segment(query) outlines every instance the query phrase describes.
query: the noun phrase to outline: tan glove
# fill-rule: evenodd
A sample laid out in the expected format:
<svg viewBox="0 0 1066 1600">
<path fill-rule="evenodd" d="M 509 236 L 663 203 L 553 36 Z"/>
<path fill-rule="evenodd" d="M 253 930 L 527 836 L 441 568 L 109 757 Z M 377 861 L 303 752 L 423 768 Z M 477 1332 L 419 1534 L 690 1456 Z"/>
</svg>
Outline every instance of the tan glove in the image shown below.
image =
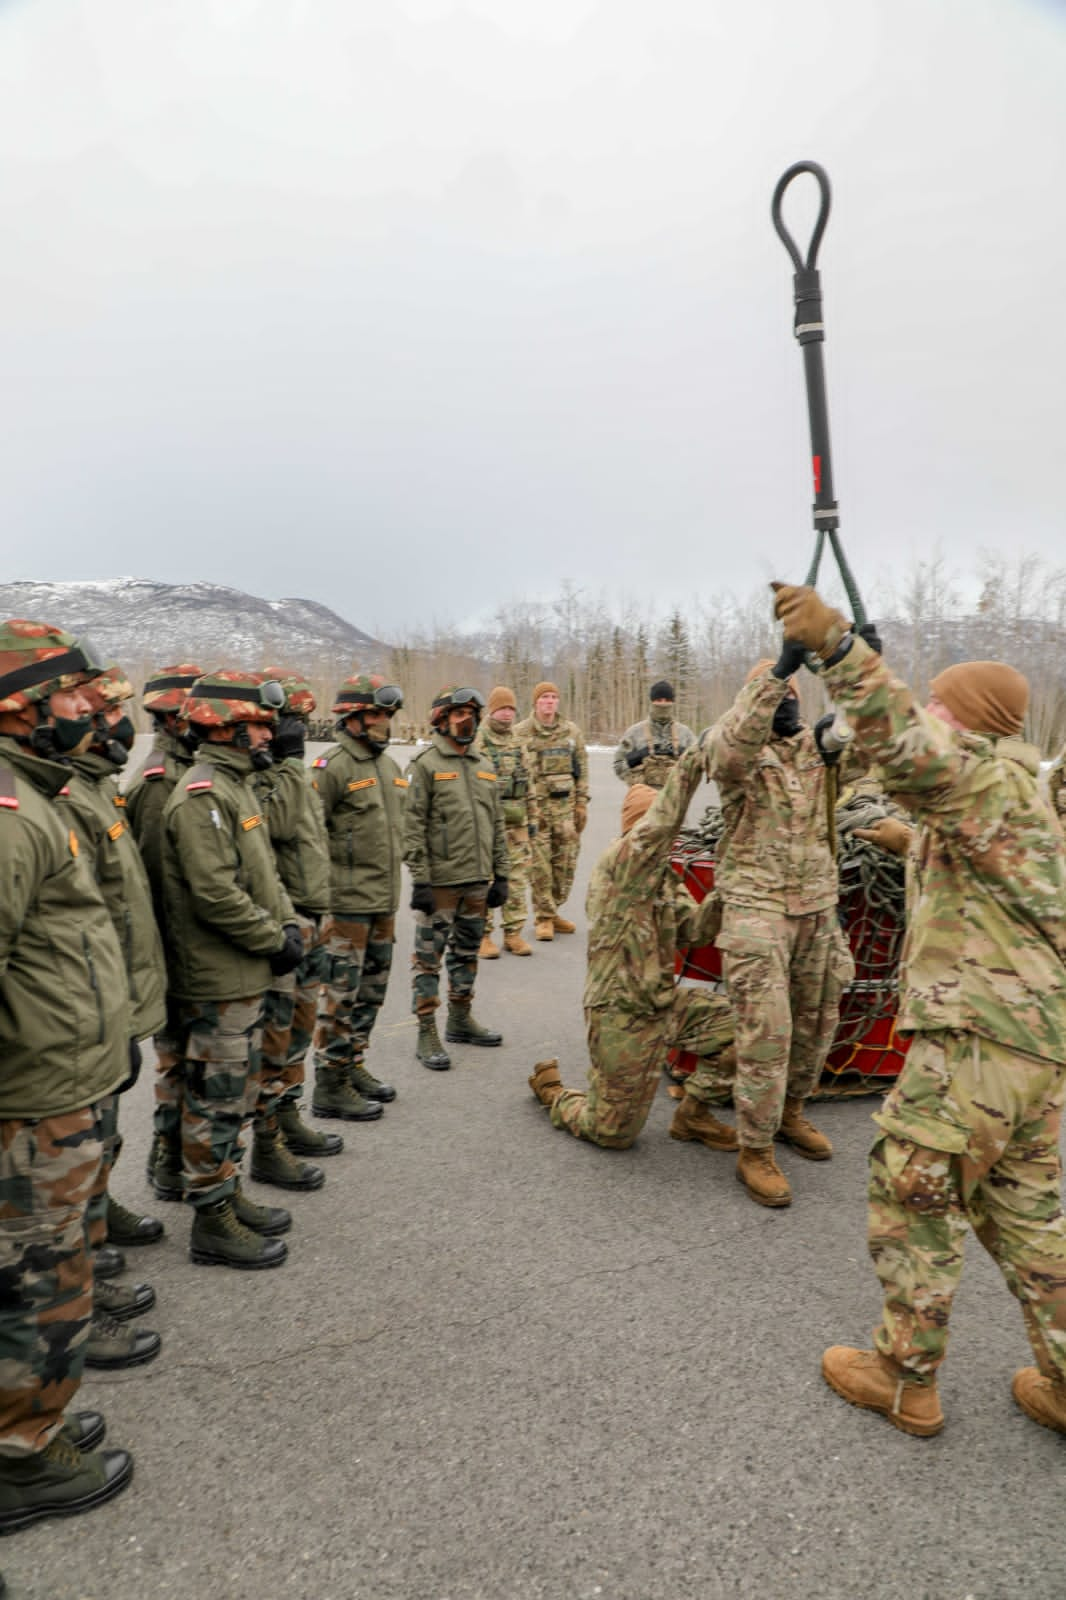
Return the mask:
<svg viewBox="0 0 1066 1600">
<path fill-rule="evenodd" d="M 580 835 L 585 829 L 587 822 L 588 813 L 587 802 L 576 801 L 574 808 L 574 823 L 576 831 Z"/>
<path fill-rule="evenodd" d="M 908 853 L 915 830 L 898 818 L 884 817 L 869 828 L 857 828 L 853 830 L 852 837 L 867 840 L 882 849 L 897 856 L 904 856 Z"/>
<path fill-rule="evenodd" d="M 785 639 L 801 643 L 809 650 L 825 655 L 830 655 L 849 628 L 846 618 L 838 611 L 826 604 L 814 589 L 808 586 L 792 586 L 775 582 L 770 585 L 775 593 L 774 607 L 776 616 L 782 621 Z"/>
</svg>

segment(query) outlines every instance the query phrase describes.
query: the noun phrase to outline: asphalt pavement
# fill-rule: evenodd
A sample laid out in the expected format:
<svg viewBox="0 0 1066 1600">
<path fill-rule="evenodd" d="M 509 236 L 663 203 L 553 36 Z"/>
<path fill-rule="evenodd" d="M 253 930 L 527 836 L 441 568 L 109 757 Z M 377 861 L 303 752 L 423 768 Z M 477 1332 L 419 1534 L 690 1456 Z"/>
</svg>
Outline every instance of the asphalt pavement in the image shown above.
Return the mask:
<svg viewBox="0 0 1066 1600">
<path fill-rule="evenodd" d="M 837 1146 L 830 1164 L 780 1153 L 796 1197 L 788 1211 L 759 1209 L 734 1180 L 734 1158 L 667 1138 L 673 1103 L 661 1092 L 636 1147 L 606 1153 L 553 1130 L 525 1084 L 534 1060 L 557 1054 L 567 1083 L 583 1082 L 584 889 L 593 859 L 616 831 L 622 793 L 606 754 L 594 754 L 592 808 L 570 911 L 580 932 L 481 968 L 475 1013 L 506 1036 L 500 1050 L 453 1047 L 453 1070 L 435 1075 L 416 1062 L 409 990 L 410 912 L 400 913 L 396 966 L 368 1064 L 399 1093 L 378 1124 L 350 1125 L 321 1192 L 290 1197 L 247 1183 L 255 1198 L 292 1205 L 288 1264 L 253 1275 L 190 1264 L 186 1212 L 152 1200 L 143 1178 L 151 1115 L 151 1062 L 123 1108 L 125 1144 L 112 1187 L 120 1200 L 164 1217 L 165 1241 L 129 1254 L 131 1276 L 154 1283 L 159 1304 L 144 1321 L 163 1334 L 163 1353 L 150 1367 L 86 1380 L 76 1402 L 105 1412 L 109 1444 L 131 1448 L 137 1461 L 132 1487 L 107 1507 L 0 1541 L 0 1562 L 15 1600 L 553 1600 L 874 1600 L 1007 1600 L 1066 1596 L 1062 1557 L 1063 1439 L 1032 1424 L 1011 1402 L 1010 1376 L 1030 1358 L 1019 1312 L 995 1269 L 972 1240 L 941 1391 L 948 1425 L 939 1439 L 915 1440 L 840 1400 L 823 1385 L 818 1360 L 829 1342 L 867 1343 L 880 1302 L 864 1243 L 864 1178 L 871 1100 L 826 1104 L 815 1115 Z"/>
</svg>

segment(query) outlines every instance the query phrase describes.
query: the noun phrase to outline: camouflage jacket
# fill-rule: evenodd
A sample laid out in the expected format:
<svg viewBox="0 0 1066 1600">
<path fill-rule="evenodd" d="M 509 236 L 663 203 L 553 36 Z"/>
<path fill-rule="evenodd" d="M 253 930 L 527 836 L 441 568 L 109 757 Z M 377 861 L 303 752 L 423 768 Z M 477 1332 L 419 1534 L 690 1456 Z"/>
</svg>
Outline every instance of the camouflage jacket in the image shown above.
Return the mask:
<svg viewBox="0 0 1066 1600">
<path fill-rule="evenodd" d="M 163 1030 L 165 1019 L 165 963 L 148 881 L 136 842 L 127 824 L 125 797 L 119 793 L 115 766 L 103 757 L 90 753 L 74 757 L 68 782 L 60 792 L 57 802 L 69 814 L 106 904 L 122 951 L 128 980 L 132 1036 L 140 1039 Z"/>
<path fill-rule="evenodd" d="M 71 775 L 69 766 L 33 757 L 11 738 L 0 738 L 0 1119 L 43 1118 L 82 1109 L 115 1089 L 128 1074 L 128 1042 L 131 1035 L 125 969 L 110 917 L 68 817 L 62 815 L 54 799 Z"/>
<path fill-rule="evenodd" d="M 1047 1060 L 1066 1063 L 1066 853 L 1037 785 L 1038 752 L 1018 741 L 957 732 L 919 708 L 908 689 L 862 641 L 856 641 L 845 658 L 826 673 L 826 682 L 871 760 L 878 762 L 887 788 L 905 801 L 919 829 L 908 862 L 908 922 L 901 963 L 901 1029 L 916 1032 L 954 1030 L 981 1034 L 1010 1048 Z"/>
<path fill-rule="evenodd" d="M 663 787 L 678 757 L 695 742 L 695 735 L 687 726 L 671 719 L 649 717 L 627 729 L 614 755 L 613 766 L 616 776 L 628 786 L 641 782 L 656 788 Z M 638 750 L 648 751 L 645 760 L 635 767 L 630 767 L 627 757 Z"/>
<path fill-rule="evenodd" d="M 340 730 L 337 743 L 312 763 L 312 782 L 321 802 L 328 838 L 331 910 L 338 915 L 392 914 L 399 905 L 403 818 L 408 782 L 388 753 L 375 753 L 368 743 Z"/>
<path fill-rule="evenodd" d="M 293 907 L 278 874 L 252 777 L 250 754 L 225 745 L 205 741 L 199 752 L 200 761 L 175 788 L 164 812 L 163 878 L 166 915 L 164 933 L 170 992 L 180 999 L 205 1000 L 248 998 L 265 992 L 272 980 L 267 956 L 283 948 L 283 924 L 294 919 Z"/>
<path fill-rule="evenodd" d="M 311 774 L 299 756 L 289 756 L 268 769 L 253 774 L 253 785 L 260 799 L 281 880 L 296 910 L 318 917 L 330 910 L 330 876 L 328 842 L 321 809 L 312 786 Z"/>
<path fill-rule="evenodd" d="M 805 728 L 787 740 L 772 737 L 772 718 L 788 687 L 767 669 L 741 690 L 736 700 L 707 736 L 709 776 L 718 784 L 724 827 L 717 854 L 716 884 L 724 905 L 763 909 L 794 916 L 823 911 L 838 900 L 837 866 L 828 844 L 826 770 L 812 731 Z"/>
<path fill-rule="evenodd" d="M 1064 750 L 1051 767 L 1047 779 L 1047 792 L 1053 810 L 1061 825 L 1066 822 L 1066 750 Z"/>
<path fill-rule="evenodd" d="M 407 770 L 409 782 L 404 835 L 404 858 L 414 882 L 446 886 L 486 881 L 509 874 L 509 858 L 495 769 L 474 747 L 458 752 L 437 733 L 429 744 L 414 757 Z"/>
<path fill-rule="evenodd" d="M 529 761 L 514 724 L 506 728 L 492 727 L 491 719 L 487 719 L 480 729 L 474 748 L 480 750 L 493 765 L 497 774 L 499 795 L 506 827 L 536 827 L 540 815 L 532 782 Z"/>
<path fill-rule="evenodd" d="M 157 920 L 162 927 L 164 914 L 162 865 L 163 837 L 163 812 L 173 790 L 180 778 L 188 774 L 197 759 L 178 739 L 161 730 L 156 730 L 152 748 L 138 773 L 126 788 L 126 817 L 140 851 L 151 889 Z"/>
<path fill-rule="evenodd" d="M 566 798 L 587 805 L 589 794 L 588 759 L 583 735 L 577 725 L 559 717 L 549 726 L 541 723 L 534 714 L 515 725 L 515 734 L 525 748 L 530 766 L 533 790 L 539 807 L 550 799 Z"/>
<path fill-rule="evenodd" d="M 671 865 L 671 848 L 694 793 L 705 776 L 705 753 L 694 745 L 677 761 L 663 790 L 631 830 L 609 846 L 594 867 L 586 900 L 589 927 L 587 972 L 583 1001 L 586 1008 L 607 1006 L 639 1017 L 661 1012 L 673 1004 L 675 989 L 675 955 L 679 945 L 701 946 L 715 937 L 721 911 L 715 896 L 710 895 L 698 905 L 681 882 Z"/>
</svg>

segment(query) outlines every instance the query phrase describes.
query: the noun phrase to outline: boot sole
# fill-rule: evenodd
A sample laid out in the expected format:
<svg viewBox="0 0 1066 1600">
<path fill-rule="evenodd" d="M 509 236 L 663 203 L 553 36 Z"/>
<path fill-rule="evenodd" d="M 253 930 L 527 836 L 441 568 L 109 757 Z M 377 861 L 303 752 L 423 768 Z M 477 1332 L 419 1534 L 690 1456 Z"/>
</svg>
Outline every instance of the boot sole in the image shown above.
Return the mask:
<svg viewBox="0 0 1066 1600">
<path fill-rule="evenodd" d="M 383 1114 L 380 1110 L 376 1112 L 355 1113 L 332 1109 L 321 1109 L 312 1105 L 312 1114 L 323 1120 L 331 1119 L 349 1121 L 378 1121 Z"/>
<path fill-rule="evenodd" d="M 479 952 L 478 960 L 494 960 L 500 958 L 500 952 L 497 950 L 490 954 L 482 954 Z"/>
<path fill-rule="evenodd" d="M 677 1131 L 672 1128 L 668 1131 L 671 1137 L 682 1142 L 698 1142 L 708 1148 L 728 1152 L 737 1153 L 739 1149 L 739 1142 L 721 1142 L 699 1134 L 685 1131 Z"/>
<path fill-rule="evenodd" d="M 253 1180 L 268 1186 L 295 1191 L 313 1191 L 322 1188 L 325 1182 L 325 1174 L 320 1172 L 312 1179 L 287 1180 L 274 1176 L 268 1176 L 256 1170 L 253 1165 L 250 1175 Z"/>
<path fill-rule="evenodd" d="M 199 1249 L 190 1247 L 190 1260 L 195 1264 L 214 1266 L 219 1265 L 244 1270 L 262 1270 L 282 1266 L 287 1260 L 287 1252 L 272 1260 L 237 1260 L 224 1256 L 212 1254 Z"/>
<path fill-rule="evenodd" d="M 445 1040 L 450 1043 L 465 1044 L 478 1047 L 489 1047 L 493 1048 L 501 1046 L 503 1042 L 502 1038 L 487 1039 L 468 1037 L 446 1031 Z"/>
<path fill-rule="evenodd" d="M 89 1369 L 102 1371 L 117 1371 L 146 1364 L 157 1358 L 161 1352 L 162 1347 L 161 1343 L 144 1351 L 119 1358 L 95 1359 L 87 1355 L 84 1364 Z"/>
<path fill-rule="evenodd" d="M 131 1482 L 133 1475 L 133 1459 L 125 1471 L 96 1490 L 75 1500 L 44 1505 L 15 1512 L 0 1514 L 0 1537 L 13 1533 L 46 1518 L 76 1515 L 102 1505 L 122 1492 Z"/>
<path fill-rule="evenodd" d="M 286 1139 L 286 1146 L 292 1154 L 303 1157 L 314 1158 L 329 1158 L 343 1153 L 344 1146 L 342 1140 L 337 1147 L 325 1148 L 320 1148 L 316 1146 L 298 1145 Z"/>
<path fill-rule="evenodd" d="M 153 1289 L 150 1299 L 139 1305 L 127 1307 L 117 1310 L 109 1309 L 107 1313 L 114 1321 L 122 1323 L 133 1320 L 151 1310 L 156 1305 L 156 1296 Z"/>
<path fill-rule="evenodd" d="M 123 1250 L 134 1248 L 134 1249 L 153 1246 L 162 1242 L 165 1236 L 165 1230 L 161 1228 L 159 1232 L 149 1237 L 123 1237 L 108 1233 L 106 1243 Z"/>
<path fill-rule="evenodd" d="M 736 1176 L 738 1182 L 743 1186 L 750 1197 L 757 1203 L 767 1208 L 775 1209 L 786 1208 L 791 1205 L 792 1201 L 791 1195 L 776 1197 L 761 1196 L 750 1188 L 738 1172 Z"/>
<path fill-rule="evenodd" d="M 914 1423 L 894 1413 L 890 1409 L 854 1398 L 843 1389 L 829 1374 L 823 1366 L 822 1375 L 828 1386 L 840 1397 L 856 1409 L 860 1409 L 881 1416 L 899 1430 L 915 1437 L 932 1437 L 940 1433 L 944 1426 L 943 1416 L 938 1422 L 931 1424 Z"/>
<path fill-rule="evenodd" d="M 775 1136 L 776 1140 L 788 1146 L 803 1158 L 814 1161 L 823 1161 L 831 1159 L 833 1154 L 832 1149 L 817 1152 L 792 1139 L 787 1135 L 779 1131 Z"/>
<path fill-rule="evenodd" d="M 429 1070 L 441 1072 L 450 1070 L 451 1066 L 451 1060 L 446 1060 L 440 1061 L 426 1060 L 419 1057 L 420 1063 Z"/>
</svg>

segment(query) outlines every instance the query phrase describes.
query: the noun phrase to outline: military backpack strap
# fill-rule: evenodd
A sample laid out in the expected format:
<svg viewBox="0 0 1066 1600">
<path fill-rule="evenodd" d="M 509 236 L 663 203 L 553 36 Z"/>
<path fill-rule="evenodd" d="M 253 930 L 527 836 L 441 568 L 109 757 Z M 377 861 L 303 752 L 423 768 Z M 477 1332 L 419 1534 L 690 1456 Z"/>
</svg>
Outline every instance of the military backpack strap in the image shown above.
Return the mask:
<svg viewBox="0 0 1066 1600">
<path fill-rule="evenodd" d="M 17 794 L 16 780 L 14 772 L 8 767 L 0 764 L 0 809 L 10 811 L 18 811 L 20 803 Z"/>
</svg>

